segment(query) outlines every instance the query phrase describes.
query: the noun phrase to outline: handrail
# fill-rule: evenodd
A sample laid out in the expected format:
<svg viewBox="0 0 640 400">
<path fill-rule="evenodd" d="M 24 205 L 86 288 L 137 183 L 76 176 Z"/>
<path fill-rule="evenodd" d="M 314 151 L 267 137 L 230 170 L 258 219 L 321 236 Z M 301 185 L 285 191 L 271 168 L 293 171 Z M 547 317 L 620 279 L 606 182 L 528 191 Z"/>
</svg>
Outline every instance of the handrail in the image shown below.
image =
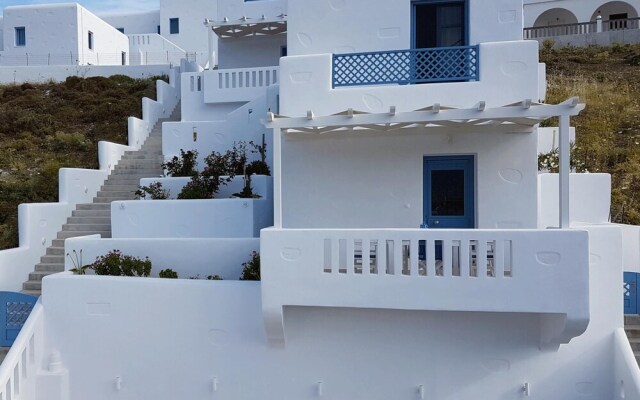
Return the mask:
<svg viewBox="0 0 640 400">
<path fill-rule="evenodd" d="M 334 54 L 332 64 L 332 77 L 333 87 L 390 84 L 407 84 L 479 80 L 479 45 L 421 49 L 397 50 L 340 54 Z"/>
<path fill-rule="evenodd" d="M 545 37 L 573 35 L 577 35 L 631 29 L 640 29 L 640 17 L 633 17 L 633 18 L 605 20 L 553 25 L 537 27 L 529 27 L 523 29 L 523 35 L 524 39 L 533 39 Z"/>
</svg>

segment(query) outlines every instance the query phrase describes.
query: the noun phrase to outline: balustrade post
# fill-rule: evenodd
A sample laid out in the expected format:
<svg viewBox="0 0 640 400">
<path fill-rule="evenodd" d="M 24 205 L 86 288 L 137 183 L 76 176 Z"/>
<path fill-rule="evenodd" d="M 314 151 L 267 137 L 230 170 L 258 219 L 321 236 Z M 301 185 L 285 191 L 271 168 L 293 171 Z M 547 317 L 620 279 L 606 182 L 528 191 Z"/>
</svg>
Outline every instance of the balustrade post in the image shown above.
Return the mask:
<svg viewBox="0 0 640 400">
<path fill-rule="evenodd" d="M 600 33 L 601 32 L 603 31 L 602 20 L 602 16 L 600 15 L 599 14 L 596 18 L 596 32 Z"/>
</svg>

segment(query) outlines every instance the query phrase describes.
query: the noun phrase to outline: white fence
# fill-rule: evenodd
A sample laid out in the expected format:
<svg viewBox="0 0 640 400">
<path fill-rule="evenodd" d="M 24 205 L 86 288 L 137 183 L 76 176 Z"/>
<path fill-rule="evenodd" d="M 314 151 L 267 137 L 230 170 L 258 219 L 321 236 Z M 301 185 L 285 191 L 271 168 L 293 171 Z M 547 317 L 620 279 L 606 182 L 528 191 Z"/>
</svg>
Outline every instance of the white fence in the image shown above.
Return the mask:
<svg viewBox="0 0 640 400">
<path fill-rule="evenodd" d="M 436 229 L 334 230 L 264 229 L 261 236 L 263 304 L 269 337 L 277 341 L 284 336 L 282 321 L 283 306 L 307 306 L 426 310 L 507 312 L 521 312 L 566 315 L 561 328 L 541 341 L 566 343 L 570 338 L 583 332 L 589 320 L 588 278 L 589 268 L 588 236 L 586 232 L 566 230 L 445 230 Z"/>
<path fill-rule="evenodd" d="M 628 18 L 626 19 L 602 20 L 569 24 L 564 24 L 540 27 L 532 27 L 523 29 L 523 35 L 524 39 L 534 39 L 548 37 L 572 35 L 579 35 L 612 31 L 635 29 L 640 29 L 640 18 Z"/>
</svg>

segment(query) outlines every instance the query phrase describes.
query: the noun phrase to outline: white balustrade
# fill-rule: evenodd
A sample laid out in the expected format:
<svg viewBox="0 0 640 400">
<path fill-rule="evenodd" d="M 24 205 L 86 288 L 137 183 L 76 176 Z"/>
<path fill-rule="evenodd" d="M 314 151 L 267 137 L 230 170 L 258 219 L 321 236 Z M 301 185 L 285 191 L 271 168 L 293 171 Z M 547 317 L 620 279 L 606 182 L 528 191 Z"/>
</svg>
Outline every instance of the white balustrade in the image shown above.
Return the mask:
<svg viewBox="0 0 640 400">
<path fill-rule="evenodd" d="M 233 102 L 240 102 L 253 100 L 263 94 L 266 87 L 279 83 L 279 67 L 275 66 L 269 67 L 235 69 L 213 70 L 208 70 L 203 72 L 204 80 L 204 97 L 206 103 Z"/>
<path fill-rule="evenodd" d="M 271 229 L 262 230 L 261 249 L 263 308 L 268 335 L 274 342 L 284 339 L 283 306 L 310 306 L 393 309 L 402 310 L 539 313 L 550 317 L 549 327 L 542 329 L 544 342 L 564 343 L 583 332 L 589 319 L 588 281 L 589 271 L 588 233 L 575 230 L 458 230 L 424 229 L 331 230 Z"/>
</svg>

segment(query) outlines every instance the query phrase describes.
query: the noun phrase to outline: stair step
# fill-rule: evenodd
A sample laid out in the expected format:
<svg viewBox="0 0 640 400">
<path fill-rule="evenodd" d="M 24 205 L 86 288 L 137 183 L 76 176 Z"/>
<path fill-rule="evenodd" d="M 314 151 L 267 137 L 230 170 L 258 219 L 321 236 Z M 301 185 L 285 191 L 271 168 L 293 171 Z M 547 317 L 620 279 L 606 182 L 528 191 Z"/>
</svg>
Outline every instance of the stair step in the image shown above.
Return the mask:
<svg viewBox="0 0 640 400">
<path fill-rule="evenodd" d="M 109 210 L 110 212 L 110 205 L 108 204 L 102 204 L 88 203 L 86 204 L 78 204 L 76 208 L 78 210 Z"/>
<path fill-rule="evenodd" d="M 93 235 L 99 234 L 103 238 L 111 238 L 111 230 L 107 231 L 64 231 L 58 232 L 57 237 L 59 239 L 65 239 L 73 237 L 77 237 Z"/>
<path fill-rule="evenodd" d="M 37 297 L 40 297 L 41 295 L 41 290 L 24 290 L 24 289 L 19 292 L 21 293 Z"/>
<path fill-rule="evenodd" d="M 107 191 L 98 191 L 96 197 L 101 198 L 101 197 L 110 198 L 117 198 L 119 197 L 123 199 L 128 199 L 134 196 L 134 194 L 135 190 L 115 191 L 117 190 L 109 190 Z"/>
<path fill-rule="evenodd" d="M 62 255 L 45 255 L 41 257 L 40 262 L 49 264 L 50 263 L 59 263 L 64 264 L 65 260 L 65 258 L 64 254 Z"/>
<path fill-rule="evenodd" d="M 55 264 L 37 263 L 34 270 L 37 272 L 63 272 L 64 270 L 64 265 L 63 265 L 56 263 Z"/>
<path fill-rule="evenodd" d="M 64 256 L 65 256 L 65 250 L 63 246 L 59 247 L 58 247 L 51 246 L 46 249 L 46 255 Z"/>
<path fill-rule="evenodd" d="M 79 217 L 110 217 L 111 213 L 110 212 L 110 207 L 109 209 L 103 210 L 74 210 L 72 213 L 72 217 L 70 218 Z"/>
<path fill-rule="evenodd" d="M 63 232 L 75 232 L 79 231 L 84 232 L 91 232 L 95 231 L 97 232 L 108 231 L 112 228 L 110 222 L 105 224 L 65 224 L 61 227 Z"/>
<path fill-rule="evenodd" d="M 135 195 L 131 194 L 128 198 L 123 198 L 123 196 L 113 197 L 95 197 L 93 198 L 94 204 L 111 204 L 111 202 L 117 201 L 134 200 Z"/>
<path fill-rule="evenodd" d="M 67 224 L 110 224 L 111 220 L 110 216 L 82 216 L 80 217 L 69 217 L 67 220 Z"/>
<path fill-rule="evenodd" d="M 64 239 L 57 239 L 57 238 L 52 240 L 52 245 L 50 246 L 57 248 L 63 248 L 64 250 Z"/>
<path fill-rule="evenodd" d="M 35 281 L 29 280 L 23 283 L 23 290 L 41 290 L 42 288 L 42 281 Z"/>
<path fill-rule="evenodd" d="M 145 177 L 152 176 L 150 177 L 162 175 L 162 169 L 158 168 L 156 169 L 115 169 L 112 171 L 112 175 L 123 175 L 131 177 L 137 176 L 138 177 Z"/>
<path fill-rule="evenodd" d="M 137 184 L 129 184 L 121 185 L 113 183 L 109 183 L 107 182 L 99 189 L 102 191 L 135 191 L 139 188 Z"/>
<path fill-rule="evenodd" d="M 42 281 L 42 279 L 46 276 L 54 274 L 60 272 L 50 271 L 34 271 L 36 272 L 29 273 L 29 281 L 34 281 L 32 282 L 38 281 Z"/>
</svg>

